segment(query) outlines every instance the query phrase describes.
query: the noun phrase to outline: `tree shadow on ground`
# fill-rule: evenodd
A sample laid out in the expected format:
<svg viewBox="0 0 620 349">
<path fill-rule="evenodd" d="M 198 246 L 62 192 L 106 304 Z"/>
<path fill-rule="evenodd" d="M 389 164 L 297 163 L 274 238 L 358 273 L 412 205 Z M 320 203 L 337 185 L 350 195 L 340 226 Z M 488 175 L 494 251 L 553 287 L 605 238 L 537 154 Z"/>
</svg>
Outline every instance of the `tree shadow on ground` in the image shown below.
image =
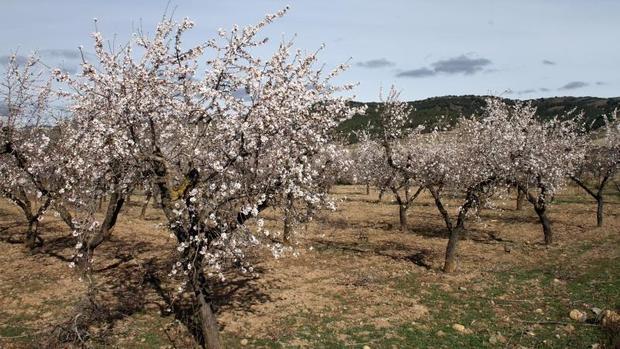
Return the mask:
<svg viewBox="0 0 620 349">
<path fill-rule="evenodd" d="M 172 255 L 166 258 L 152 258 L 145 260 L 136 255 L 122 255 L 118 251 L 127 250 L 127 246 L 123 249 L 118 249 L 112 244 L 102 251 L 97 251 L 98 259 L 107 261 L 116 260 L 116 262 L 106 265 L 96 265 L 89 278 L 90 284 L 86 293 L 73 311 L 74 315 L 70 320 L 60 323 L 53 331 L 54 338 L 60 343 L 72 343 L 85 346 L 88 341 L 107 345 L 113 329 L 120 320 L 154 307 L 158 309 L 162 317 L 172 316 L 186 327 L 189 333 L 199 343 L 204 343 L 197 310 L 192 292 L 178 292 L 179 280 L 171 279 L 168 275 L 175 261 Z M 233 270 L 226 270 L 226 282 L 219 279 L 210 279 L 212 300 L 216 312 L 226 309 L 232 309 L 250 312 L 252 305 L 267 302 L 271 300 L 258 283 L 254 282 L 264 271 L 258 267 L 253 275 L 243 275 Z M 148 243 L 135 243 L 130 250 L 137 253 L 149 250 Z"/>
<path fill-rule="evenodd" d="M 244 274 L 231 267 L 225 273 L 227 279 L 209 278 L 212 309 L 217 313 L 227 309 L 241 310 L 245 312 L 253 312 L 252 305 L 268 302 L 272 300 L 268 294 L 264 293 L 262 287 L 255 282 L 265 270 L 261 268 L 254 268 L 254 275 Z M 145 280 L 159 297 L 162 302 L 156 303 L 160 310 L 161 314 L 166 315 L 170 314 L 185 326 L 198 343 L 204 344 L 204 338 L 198 315 L 199 309 L 196 305 L 193 294 L 189 292 L 178 293 L 174 288 L 166 287 L 162 279 L 162 265 L 157 266 L 151 260 L 145 265 L 148 272 Z M 174 261 L 171 260 L 166 263 L 169 268 Z"/>
<path fill-rule="evenodd" d="M 16 222 L 12 224 L 3 225 L 5 226 L 0 227 L 0 241 L 12 244 L 24 243 L 24 233 L 22 232 L 14 231 L 14 229 L 22 227 L 25 223 L 20 222 Z"/>
<path fill-rule="evenodd" d="M 401 243 L 390 241 L 385 241 L 378 243 L 364 243 L 337 241 L 322 239 L 312 239 L 313 246 L 319 251 L 336 250 L 348 253 L 364 254 L 368 254 L 386 257 L 396 260 L 410 262 L 427 269 L 431 268 L 431 261 L 434 257 L 434 252 L 430 249 L 426 249 L 414 248 Z"/>
</svg>

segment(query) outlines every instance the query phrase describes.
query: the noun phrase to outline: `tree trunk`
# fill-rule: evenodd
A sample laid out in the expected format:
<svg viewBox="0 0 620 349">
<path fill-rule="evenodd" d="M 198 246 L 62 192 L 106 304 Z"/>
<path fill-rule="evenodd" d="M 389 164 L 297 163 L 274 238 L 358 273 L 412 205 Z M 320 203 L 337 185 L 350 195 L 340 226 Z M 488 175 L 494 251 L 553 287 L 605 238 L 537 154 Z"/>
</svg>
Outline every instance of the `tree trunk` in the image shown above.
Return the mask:
<svg viewBox="0 0 620 349">
<path fill-rule="evenodd" d="M 160 189 L 157 185 L 153 185 L 151 190 L 153 198 L 152 208 L 158 209 L 156 208 L 162 208 L 162 205 L 161 200 L 159 196 Z"/>
<path fill-rule="evenodd" d="M 27 218 L 29 223 L 28 228 L 26 235 L 26 246 L 31 250 L 37 246 L 37 242 L 43 242 L 38 233 L 39 221 L 43 214 L 44 214 L 51 203 L 51 196 L 46 196 L 45 200 L 37 210 L 34 216 L 29 209 L 26 213 Z"/>
<path fill-rule="evenodd" d="M 219 349 L 223 348 L 219 334 L 219 327 L 212 307 L 210 293 L 208 288 L 207 281 L 203 273 L 203 262 L 202 257 L 196 257 L 192 263 L 192 270 L 190 276 L 190 280 L 199 308 L 200 326 L 204 341 L 203 346 L 208 349 Z"/>
<path fill-rule="evenodd" d="M 516 210 L 520 210 L 519 211 L 523 209 L 523 204 L 525 199 L 525 195 L 522 190 L 521 190 L 517 188 L 517 197 L 516 206 Z"/>
<path fill-rule="evenodd" d="M 148 204 L 152 196 L 152 191 L 148 191 L 144 202 L 143 203 L 142 208 L 141 206 L 140 218 L 144 220 L 145 216 Z M 156 199 L 155 200 L 156 202 Z"/>
<path fill-rule="evenodd" d="M 457 227 L 450 231 L 449 240 L 446 249 L 445 257 L 445 261 L 443 271 L 447 273 L 451 273 L 456 271 L 457 263 L 457 249 L 460 236 L 461 229 Z"/>
<path fill-rule="evenodd" d="M 38 217 L 36 218 L 31 218 L 28 225 L 28 229 L 26 233 L 26 235 L 25 244 L 28 249 L 33 250 L 36 246 L 38 235 Z"/>
<path fill-rule="evenodd" d="M 588 188 L 585 182 L 584 182 L 577 177 L 570 177 L 576 183 L 590 195 L 594 198 L 597 204 L 597 227 L 603 227 L 603 218 L 604 214 L 603 207 L 603 193 L 606 186 L 609 180 L 613 175 L 613 173 L 609 172 L 601 179 L 596 188 L 596 192 L 592 189 Z"/>
<path fill-rule="evenodd" d="M 603 225 L 603 218 L 604 214 L 603 209 L 604 202 L 603 201 L 603 197 L 604 196 L 600 195 L 596 197 L 597 205 L 597 227 L 602 227 Z"/>
<path fill-rule="evenodd" d="M 87 240 L 83 242 L 79 252 L 83 255 L 79 259 L 80 265 L 83 270 L 85 270 L 89 267 L 95 247 L 96 248 L 103 242 L 109 239 L 111 235 L 119 214 L 125 201 L 124 197 L 119 192 L 113 192 L 110 197 L 106 211 L 106 214 L 100 228 L 91 236 L 89 236 Z"/>
<path fill-rule="evenodd" d="M 407 209 L 408 209 L 407 205 L 401 204 L 399 204 L 399 214 L 400 226 L 400 230 L 404 232 L 407 231 L 408 227 L 407 216 Z"/>
<path fill-rule="evenodd" d="M 72 217 L 70 213 L 62 203 L 56 203 L 55 206 L 56 211 L 59 213 L 61 218 L 65 223 L 72 231 L 75 230 L 75 224 L 74 226 L 73 221 Z"/>
<path fill-rule="evenodd" d="M 283 241 L 287 243 L 290 241 L 290 237 L 292 228 L 291 227 L 290 215 L 287 208 L 285 213 L 284 222 L 283 237 Z"/>
<path fill-rule="evenodd" d="M 366 183 L 366 195 L 370 195 L 370 184 L 368 183 Z"/>
<path fill-rule="evenodd" d="M 551 223 L 546 214 L 546 207 L 544 206 L 537 206 L 536 205 L 535 210 L 543 227 L 544 239 L 546 245 L 549 245 L 553 243 L 553 234 L 552 230 Z"/>
<path fill-rule="evenodd" d="M 218 324 L 210 303 L 202 292 L 198 292 L 197 296 L 199 301 L 200 309 L 201 328 L 203 333 L 204 339 L 204 347 L 208 349 L 219 349 L 223 348 L 220 340 Z"/>
<path fill-rule="evenodd" d="M 439 190 L 429 186 L 429 190 L 434 198 L 435 204 L 438 210 L 442 216 L 449 232 L 449 240 L 446 249 L 445 261 L 444 264 L 443 271 L 448 273 L 456 270 L 456 251 L 458 243 L 459 235 L 460 228 L 453 228 L 452 220 L 451 219 L 441 200 L 441 198 Z"/>
<path fill-rule="evenodd" d="M 403 201 L 403 200 L 400 195 L 397 188 L 392 187 L 391 189 L 394 195 L 399 207 L 399 214 L 400 230 L 404 232 L 407 231 L 407 214 L 406 216 L 408 206 L 406 201 Z"/>
<path fill-rule="evenodd" d="M 293 214 L 294 206 L 293 208 L 294 199 L 292 193 L 288 193 L 286 199 L 286 205 L 284 211 L 284 222 L 283 241 L 288 243 L 290 241 L 290 237 L 292 232 L 292 224 L 293 224 L 291 215 Z"/>
</svg>

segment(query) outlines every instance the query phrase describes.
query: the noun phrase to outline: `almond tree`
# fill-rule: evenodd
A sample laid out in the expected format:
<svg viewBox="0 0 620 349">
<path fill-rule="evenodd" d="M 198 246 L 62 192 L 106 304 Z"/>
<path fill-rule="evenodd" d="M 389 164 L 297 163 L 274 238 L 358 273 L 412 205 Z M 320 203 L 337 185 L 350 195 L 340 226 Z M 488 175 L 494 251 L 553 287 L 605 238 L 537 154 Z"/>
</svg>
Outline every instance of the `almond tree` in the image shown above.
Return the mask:
<svg viewBox="0 0 620 349">
<path fill-rule="evenodd" d="M 6 110 L 6 115 L 0 115 L 0 195 L 7 198 L 21 209 L 28 224 L 25 241 L 28 248 L 32 249 L 43 241 L 39 234 L 39 222 L 58 196 L 59 185 L 56 167 L 60 165 L 57 146 L 59 142 L 60 129 L 51 127 L 54 121 L 50 106 L 52 95 L 51 82 L 40 65 L 36 56 L 30 56 L 24 64 L 18 64 L 16 55 L 12 55 L 8 61 L 0 86 L 0 102 Z"/>
<path fill-rule="evenodd" d="M 457 267 L 457 253 L 458 243 L 465 228 L 465 222 L 468 215 L 473 211 L 477 210 L 482 200 L 493 194 L 495 187 L 498 183 L 498 178 L 489 167 L 480 151 L 480 137 L 474 121 L 467 121 L 457 125 L 454 130 L 441 132 L 437 129 L 416 139 L 411 145 L 417 154 L 410 168 L 417 182 L 427 188 L 433 197 L 435 205 L 443 219 L 449 234 L 449 238 L 446 250 L 443 272 L 454 272 Z M 461 205 L 456 209 L 456 217 L 452 216 L 444 200 L 447 194 L 463 197 Z"/>
<path fill-rule="evenodd" d="M 585 148 L 580 126 L 577 119 L 568 114 L 544 122 L 536 118 L 536 108 L 527 103 L 520 103 L 510 106 L 498 99 L 488 99 L 486 122 L 497 135 L 493 138 L 494 150 L 490 159 L 496 159 L 493 168 L 500 178 L 510 184 L 514 185 L 525 194 L 527 199 L 533 206 L 543 228 L 545 244 L 553 243 L 553 233 L 551 223 L 547 215 L 548 206 L 556 192 L 564 186 L 568 177 L 573 174 L 584 155 Z"/>
<path fill-rule="evenodd" d="M 385 168 L 385 152 L 382 146 L 375 140 L 371 138 L 367 132 L 361 132 L 357 135 L 359 142 L 353 146 L 350 153 L 353 166 L 352 172 L 352 181 L 358 183 L 366 185 L 366 194 L 370 195 L 370 186 L 374 186 L 380 189 L 384 188 L 383 184 L 387 180 Z"/>
<path fill-rule="evenodd" d="M 352 166 L 350 156 L 347 150 L 341 145 L 335 142 L 326 145 L 309 159 L 308 164 L 312 169 L 306 172 L 305 175 L 311 177 L 300 183 L 306 187 L 301 190 L 285 190 L 281 193 L 280 198 L 274 197 L 272 200 L 272 206 L 281 206 L 284 212 L 284 228 L 282 232 L 282 240 L 287 243 L 291 242 L 292 237 L 295 232 L 294 228 L 296 224 L 310 221 L 318 209 L 323 208 L 335 209 L 334 203 L 328 194 L 330 189 L 342 175 L 347 173 Z M 307 200 L 300 195 L 308 192 L 313 192 L 319 194 L 314 200 Z M 277 235 L 279 232 L 273 232 Z"/>
<path fill-rule="evenodd" d="M 409 167 L 415 155 L 415 150 L 404 138 L 412 139 L 421 132 L 423 128 L 417 128 L 413 130 L 406 130 L 406 125 L 408 117 L 412 110 L 407 103 L 399 100 L 399 92 L 392 86 L 387 97 L 382 103 L 379 111 L 380 137 L 379 142 L 383 149 L 383 155 L 375 161 L 382 162 L 387 171 L 379 174 L 378 183 L 379 190 L 386 188 L 393 192 L 399 207 L 400 230 L 407 231 L 407 210 L 423 190 L 425 186 L 420 186 L 413 194 L 411 190 L 415 184 L 412 171 Z"/>
<path fill-rule="evenodd" d="M 603 206 L 604 202 L 603 194 L 607 185 L 614 177 L 620 166 L 620 122 L 617 118 L 617 110 L 613 114 L 610 118 L 604 117 L 605 123 L 602 136 L 592 135 L 592 138 L 588 140 L 585 157 L 578 167 L 576 173 L 570 178 L 596 200 L 597 206 L 597 227 L 603 226 Z"/>
<path fill-rule="evenodd" d="M 84 62 L 82 76 L 74 79 L 64 78 L 77 92 L 72 96 L 75 122 L 82 135 L 80 142 L 94 149 L 106 146 L 93 165 L 87 163 L 93 159 L 79 157 L 74 168 L 91 172 L 98 168 L 98 163 L 117 164 L 121 171 L 112 171 L 105 187 L 97 190 L 113 191 L 126 188 L 141 178 L 153 181 L 157 187 L 169 230 L 176 237 L 179 258 L 172 272 L 183 276 L 183 286 L 193 293 L 198 307 L 202 330 L 207 348 L 220 348 L 217 321 L 211 304 L 210 275 L 221 275 L 228 261 L 252 271 L 244 257 L 244 250 L 259 244 L 262 221 L 256 219 L 260 212 L 288 193 L 309 204 L 321 204 L 325 195 L 322 186 L 314 184 L 316 167 L 312 162 L 329 142 L 336 125 L 360 110 L 349 107 L 348 99 L 333 95 L 352 89 L 351 85 L 336 87 L 329 81 L 346 67 L 340 66 L 330 73 L 313 67 L 318 54 L 293 50 L 291 41 L 281 43 L 273 55 L 264 59 L 251 53 L 267 41 L 257 38 L 258 31 L 285 12 L 268 16 L 256 25 L 219 32 L 219 38 L 191 48 L 183 48 L 182 35 L 194 25 L 188 18 L 179 23 L 164 19 L 158 26 L 153 37 L 138 35 L 119 53 L 104 51 L 104 40 L 99 33 L 94 33 L 97 64 Z M 275 243 L 272 248 L 277 255 L 282 247 Z M 255 221 L 258 229 L 250 229 L 250 221 Z"/>
</svg>

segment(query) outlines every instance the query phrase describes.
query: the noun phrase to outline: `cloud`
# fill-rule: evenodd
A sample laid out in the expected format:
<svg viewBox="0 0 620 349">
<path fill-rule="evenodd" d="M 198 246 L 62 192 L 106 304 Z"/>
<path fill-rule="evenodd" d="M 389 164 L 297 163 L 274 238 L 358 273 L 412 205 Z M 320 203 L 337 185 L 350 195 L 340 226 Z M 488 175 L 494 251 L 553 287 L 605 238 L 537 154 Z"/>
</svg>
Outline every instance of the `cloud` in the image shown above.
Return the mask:
<svg viewBox="0 0 620 349">
<path fill-rule="evenodd" d="M 81 55 L 77 49 L 47 49 L 39 51 L 41 55 L 49 57 L 58 58 L 68 59 L 72 60 L 81 59 Z"/>
<path fill-rule="evenodd" d="M 378 59 L 373 59 L 366 61 L 359 62 L 355 65 L 357 66 L 365 68 L 381 68 L 386 67 L 393 66 L 396 64 L 384 58 L 380 58 Z"/>
<path fill-rule="evenodd" d="M 598 87 L 599 86 L 607 85 L 607 83 L 602 81 L 598 81 L 595 83 Z"/>
<path fill-rule="evenodd" d="M 25 64 L 28 60 L 28 57 L 20 55 L 15 55 L 16 63 L 19 65 Z M 0 65 L 7 65 L 9 62 L 12 56 L 13 55 L 2 55 L 4 56 L 0 56 Z"/>
<path fill-rule="evenodd" d="M 418 69 L 408 70 L 400 72 L 395 76 L 400 77 L 411 77 L 416 78 L 423 77 L 427 77 L 435 75 L 436 73 L 435 71 L 427 68 L 420 68 Z"/>
<path fill-rule="evenodd" d="M 543 88 L 545 87 L 541 88 L 540 87 L 539 91 L 544 92 L 548 92 L 551 90 L 548 88 Z"/>
<path fill-rule="evenodd" d="M 432 63 L 430 68 L 428 67 L 423 67 L 415 69 L 398 72 L 396 77 L 406 77 L 417 78 L 433 76 L 439 74 L 444 74 L 453 75 L 457 74 L 470 75 L 483 71 L 490 71 L 489 69 L 485 70 L 486 67 L 492 64 L 492 61 L 486 58 L 472 58 L 466 55 L 462 55 L 444 60 L 439 60 Z"/>
<path fill-rule="evenodd" d="M 542 64 L 547 65 L 556 65 L 556 62 L 545 59 L 543 61 L 542 59 Z"/>
<path fill-rule="evenodd" d="M 516 93 L 520 95 L 526 94 L 530 94 L 536 92 L 536 90 L 534 89 L 524 89 L 526 90 L 521 90 Z"/>
<path fill-rule="evenodd" d="M 445 60 L 441 60 L 434 63 L 432 65 L 434 68 L 435 72 L 440 72 L 450 74 L 461 74 L 470 75 L 483 70 L 484 67 L 492 63 L 489 59 L 483 58 L 470 58 L 465 55 L 460 55 L 460 56 L 452 58 Z"/>
<path fill-rule="evenodd" d="M 588 83 L 581 81 L 572 81 L 559 88 L 558 90 L 570 90 L 582 88 L 588 86 Z"/>
</svg>

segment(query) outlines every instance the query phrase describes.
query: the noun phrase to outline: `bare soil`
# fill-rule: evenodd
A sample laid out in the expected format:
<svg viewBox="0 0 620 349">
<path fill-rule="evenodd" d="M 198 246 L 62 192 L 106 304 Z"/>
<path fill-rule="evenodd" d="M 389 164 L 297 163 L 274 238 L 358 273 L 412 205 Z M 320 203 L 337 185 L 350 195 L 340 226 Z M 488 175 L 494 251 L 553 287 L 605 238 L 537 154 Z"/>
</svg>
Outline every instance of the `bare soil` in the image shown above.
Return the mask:
<svg viewBox="0 0 620 349">
<path fill-rule="evenodd" d="M 495 209 L 485 209 L 467 222 L 468 235 L 460 242 L 457 274 L 443 274 L 441 269 L 447 238 L 445 227 L 429 195 L 422 195 L 408 212 L 409 230 L 401 233 L 398 223 L 398 206 L 386 196 L 380 203 L 376 192 L 366 195 L 364 186 L 336 186 L 332 193 L 339 202 L 336 212 L 324 211 L 308 225 L 299 227 L 296 252 L 275 260 L 267 250 L 254 251 L 250 257 L 258 276 L 229 271 L 225 281 L 214 280 L 218 317 L 227 347 L 306 348 L 508 348 L 612 346 L 613 334 L 598 327 L 592 308 L 617 310 L 620 306 L 620 195 L 610 192 L 606 203 L 604 228 L 595 228 L 595 204 L 575 188 L 569 188 L 557 197 L 549 212 L 558 241 L 549 247 L 542 244 L 542 229 L 531 206 L 516 212 L 513 197 L 495 201 Z M 191 332 L 192 310 L 177 289 L 179 279 L 168 276 L 175 256 L 175 242 L 159 224 L 164 220 L 160 211 L 149 207 L 146 219 L 139 219 L 140 198 L 134 195 L 132 204 L 125 209 L 111 239 L 96 249 L 93 278 L 84 281 L 68 265 L 75 243 L 61 220 L 49 213 L 42 222 L 44 246 L 32 254 L 20 242 L 26 229 L 17 208 L 5 201 L 0 202 L 0 348 L 76 347 L 163 348 L 195 348 Z M 281 214 L 274 211 L 265 212 L 266 227 L 282 230 Z M 568 318 L 571 309 L 583 310 L 590 318 L 585 324 Z M 71 331 L 85 323 L 81 339 Z M 458 200 L 450 200 L 451 210 L 457 210 Z M 86 292 L 91 284 L 96 292 Z"/>
</svg>

